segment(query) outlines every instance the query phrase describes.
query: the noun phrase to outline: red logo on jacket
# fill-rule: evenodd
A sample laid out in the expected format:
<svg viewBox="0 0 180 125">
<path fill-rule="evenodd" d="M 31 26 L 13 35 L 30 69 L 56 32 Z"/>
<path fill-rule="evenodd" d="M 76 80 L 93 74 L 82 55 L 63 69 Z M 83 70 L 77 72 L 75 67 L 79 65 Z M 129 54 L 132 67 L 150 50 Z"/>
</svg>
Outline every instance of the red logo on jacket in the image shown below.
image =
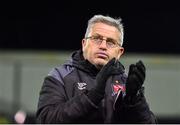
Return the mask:
<svg viewBox="0 0 180 125">
<path fill-rule="evenodd" d="M 118 91 L 122 90 L 121 91 L 125 92 L 125 85 L 120 83 L 117 81 L 116 80 L 115 84 L 112 84 L 112 88 L 113 94 L 114 95 L 118 93 Z"/>
</svg>

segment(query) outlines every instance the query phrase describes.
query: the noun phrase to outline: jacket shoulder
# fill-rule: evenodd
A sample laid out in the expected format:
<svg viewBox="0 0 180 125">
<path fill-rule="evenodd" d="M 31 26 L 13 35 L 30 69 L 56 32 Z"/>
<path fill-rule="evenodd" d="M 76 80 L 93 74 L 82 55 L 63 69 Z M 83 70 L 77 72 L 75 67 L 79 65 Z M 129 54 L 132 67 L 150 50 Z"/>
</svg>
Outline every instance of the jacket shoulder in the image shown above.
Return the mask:
<svg viewBox="0 0 180 125">
<path fill-rule="evenodd" d="M 50 76 L 56 79 L 63 84 L 65 83 L 63 81 L 64 77 L 65 77 L 69 74 L 74 70 L 74 66 L 73 68 L 72 65 L 68 65 L 64 64 L 63 65 L 53 68 L 48 74 L 48 76 Z"/>
</svg>

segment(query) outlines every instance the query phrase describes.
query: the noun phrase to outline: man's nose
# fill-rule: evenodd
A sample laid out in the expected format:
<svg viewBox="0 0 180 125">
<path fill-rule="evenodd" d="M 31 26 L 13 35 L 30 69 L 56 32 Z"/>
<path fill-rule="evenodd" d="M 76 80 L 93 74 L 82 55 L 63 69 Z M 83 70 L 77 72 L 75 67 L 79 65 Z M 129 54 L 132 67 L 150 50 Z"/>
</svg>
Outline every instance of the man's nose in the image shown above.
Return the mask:
<svg viewBox="0 0 180 125">
<path fill-rule="evenodd" d="M 102 39 L 102 41 L 100 45 L 100 47 L 105 48 L 107 48 L 106 39 Z"/>
</svg>

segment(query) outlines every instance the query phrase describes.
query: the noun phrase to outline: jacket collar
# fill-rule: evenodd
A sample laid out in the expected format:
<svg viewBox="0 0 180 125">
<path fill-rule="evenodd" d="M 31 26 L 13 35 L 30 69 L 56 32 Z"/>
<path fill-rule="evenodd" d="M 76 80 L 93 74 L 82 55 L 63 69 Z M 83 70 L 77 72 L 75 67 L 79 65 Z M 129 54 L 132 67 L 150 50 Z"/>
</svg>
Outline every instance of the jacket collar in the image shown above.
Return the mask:
<svg viewBox="0 0 180 125">
<path fill-rule="evenodd" d="M 87 60 L 84 59 L 82 50 L 79 50 L 72 53 L 72 65 L 90 74 L 94 76 L 96 76 L 99 71 L 96 67 Z"/>
</svg>

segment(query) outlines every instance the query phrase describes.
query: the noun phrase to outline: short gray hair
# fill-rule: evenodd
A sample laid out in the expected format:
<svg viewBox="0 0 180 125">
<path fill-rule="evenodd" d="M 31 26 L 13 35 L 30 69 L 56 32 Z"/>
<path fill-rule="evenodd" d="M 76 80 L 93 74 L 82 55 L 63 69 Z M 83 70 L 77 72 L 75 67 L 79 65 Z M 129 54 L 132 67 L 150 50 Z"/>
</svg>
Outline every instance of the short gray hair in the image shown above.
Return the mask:
<svg viewBox="0 0 180 125">
<path fill-rule="evenodd" d="M 124 34 L 124 30 L 123 25 L 121 22 L 121 20 L 123 19 L 119 18 L 116 19 L 109 16 L 98 15 L 94 15 L 90 20 L 89 18 L 88 24 L 85 35 L 85 38 L 89 36 L 88 35 L 90 32 L 90 30 L 94 24 L 99 23 L 103 23 L 108 25 L 113 26 L 118 29 L 118 30 L 120 33 L 120 38 L 119 38 L 121 46 L 123 45 Z"/>
</svg>

